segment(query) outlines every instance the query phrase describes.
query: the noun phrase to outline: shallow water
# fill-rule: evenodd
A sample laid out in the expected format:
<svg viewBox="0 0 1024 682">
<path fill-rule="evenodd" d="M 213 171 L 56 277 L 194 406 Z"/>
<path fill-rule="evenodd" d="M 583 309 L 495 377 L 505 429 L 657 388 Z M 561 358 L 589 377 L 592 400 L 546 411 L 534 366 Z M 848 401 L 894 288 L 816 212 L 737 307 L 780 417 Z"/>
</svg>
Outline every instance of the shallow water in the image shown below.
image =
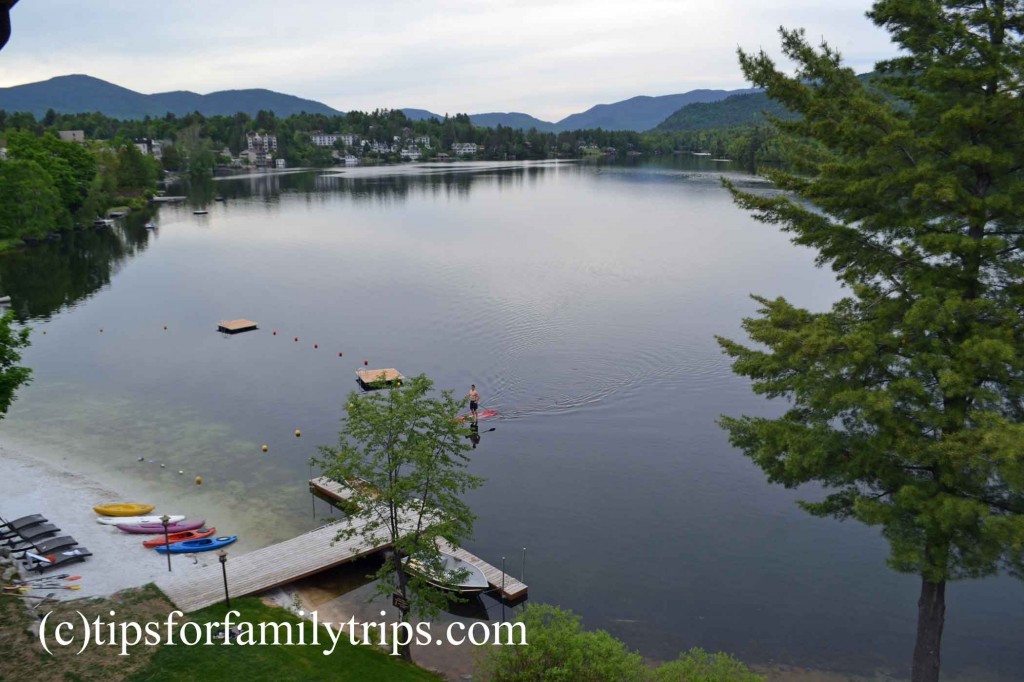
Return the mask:
<svg viewBox="0 0 1024 682">
<path fill-rule="evenodd" d="M 817 493 L 769 487 L 762 473 L 729 445 L 714 420 L 723 413 L 770 414 L 779 409 L 751 395 L 746 381 L 732 375 L 713 335 L 739 336 L 739 321 L 756 310 L 749 293 L 781 297 L 820 310 L 841 294 L 830 273 L 813 267 L 813 255 L 734 207 L 718 175 L 769 191 L 755 180 L 703 161 L 647 166 L 583 166 L 571 163 L 467 164 L 254 175 L 220 180 L 193 192 L 191 201 L 159 207 L 153 233 L 136 214 L 112 231 L 86 232 L 0 260 L 0 285 L 36 331 L 24 360 L 36 373 L 3 423 L 3 431 L 49 445 L 98 470 L 139 478 L 149 485 L 190 487 L 195 474 L 205 478 L 200 494 L 269 520 L 254 545 L 314 526 L 328 511 L 308 497 L 308 459 L 318 444 L 334 442 L 343 403 L 363 362 L 429 377 L 462 395 L 473 382 L 500 417 L 484 424 L 471 468 L 488 481 L 467 499 L 479 518 L 468 549 L 519 576 L 524 546 L 531 598 L 577 610 L 591 627 L 608 629 L 651 658 L 669 658 L 692 646 L 728 650 L 751 662 L 778 662 L 840 670 L 904 672 L 912 646 L 917 584 L 884 568 L 886 546 L 873 529 L 810 518 L 793 501 Z M 1024 665 L 1024 587 L 1001 578 L 950 586 L 944 670 L 983 670 L 1014 680 Z M 229 337 L 216 333 L 216 322 L 238 317 L 258 320 L 261 330 Z"/>
</svg>

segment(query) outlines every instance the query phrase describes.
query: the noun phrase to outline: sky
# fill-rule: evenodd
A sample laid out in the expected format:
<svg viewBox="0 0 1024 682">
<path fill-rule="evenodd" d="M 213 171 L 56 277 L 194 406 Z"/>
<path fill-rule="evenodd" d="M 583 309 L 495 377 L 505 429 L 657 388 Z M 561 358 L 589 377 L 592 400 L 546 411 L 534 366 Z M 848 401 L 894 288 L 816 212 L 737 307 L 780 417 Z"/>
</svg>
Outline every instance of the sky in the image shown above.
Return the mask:
<svg viewBox="0 0 1024 682">
<path fill-rule="evenodd" d="M 701 88 L 748 88 L 737 65 L 736 48 L 765 51 L 781 60 L 777 27 L 803 27 L 815 43 L 823 38 L 841 51 L 847 64 L 861 73 L 895 52 L 887 34 L 864 17 L 869 0 L 394 0 L 103 0 L 21 0 L 11 11 L 13 30 L 10 43 L 0 53 L 0 88 L 73 73 L 85 73 L 143 93 L 184 90 L 206 93 L 217 90 L 261 87 L 323 102 L 339 110 L 415 107 L 438 113 L 520 111 L 551 122 L 593 106 L 639 95 L 665 95 Z"/>
</svg>

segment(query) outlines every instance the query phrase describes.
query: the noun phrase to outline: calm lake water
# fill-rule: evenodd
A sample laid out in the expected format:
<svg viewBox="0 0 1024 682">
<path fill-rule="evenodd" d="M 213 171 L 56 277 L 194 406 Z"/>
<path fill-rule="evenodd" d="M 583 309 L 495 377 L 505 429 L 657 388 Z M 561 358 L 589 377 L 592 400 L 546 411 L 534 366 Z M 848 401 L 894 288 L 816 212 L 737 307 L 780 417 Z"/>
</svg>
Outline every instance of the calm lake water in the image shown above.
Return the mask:
<svg viewBox="0 0 1024 682">
<path fill-rule="evenodd" d="M 190 483 L 169 470 L 203 471 L 205 495 L 230 496 L 275 519 L 266 541 L 312 526 L 327 512 L 310 505 L 307 461 L 317 445 L 335 442 L 342 406 L 362 363 L 429 375 L 439 387 L 465 393 L 472 382 L 501 417 L 483 424 L 471 468 L 488 481 L 467 500 L 479 517 L 469 549 L 519 576 L 524 546 L 531 599 L 571 608 L 592 628 L 606 628 L 651 658 L 669 658 L 692 646 L 731 651 L 750 662 L 777 662 L 838 670 L 906 672 L 913 640 L 918 582 L 885 569 L 886 546 L 874 529 L 811 518 L 794 501 L 817 490 L 789 491 L 768 485 L 763 474 L 729 445 L 714 420 L 721 414 L 774 414 L 781 409 L 752 395 L 745 380 L 732 375 L 713 335 L 740 336 L 739 321 L 756 310 L 749 293 L 779 296 L 821 310 L 840 294 L 831 274 L 813 267 L 813 255 L 734 207 L 711 162 L 679 161 L 675 165 L 477 164 L 264 174 L 224 179 L 193 190 L 191 202 L 161 206 L 155 215 L 159 231 L 144 230 L 145 216 L 133 215 L 112 231 L 89 231 L 0 259 L 0 283 L 21 317 L 37 329 L 24 360 L 36 373 L 1 427 L 7 432 L 55 444 L 98 469 L 184 486 Z M 951 585 L 943 662 L 945 670 L 1018 678 L 1024 667 L 1024 588 L 1007 578 Z M 258 320 L 261 330 L 228 338 L 213 331 L 216 321 L 238 317 Z M 729 172 L 739 182 L 763 188 L 754 178 Z M 169 463 L 167 472 L 147 465 L 154 458 Z"/>
</svg>

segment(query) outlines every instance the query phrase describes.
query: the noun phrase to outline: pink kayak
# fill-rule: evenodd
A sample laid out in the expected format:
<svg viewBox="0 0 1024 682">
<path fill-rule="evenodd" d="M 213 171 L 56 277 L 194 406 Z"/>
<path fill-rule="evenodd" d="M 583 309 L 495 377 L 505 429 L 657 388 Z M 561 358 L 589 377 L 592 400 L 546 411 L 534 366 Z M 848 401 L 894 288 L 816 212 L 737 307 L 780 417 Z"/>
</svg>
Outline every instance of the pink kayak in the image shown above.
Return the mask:
<svg viewBox="0 0 1024 682">
<path fill-rule="evenodd" d="M 162 523 L 146 524 L 134 525 L 118 524 L 117 528 L 126 533 L 139 534 L 149 534 L 151 535 L 164 533 L 164 527 Z M 194 530 L 201 528 L 205 525 L 205 520 L 200 520 L 196 521 L 185 521 L 168 524 L 167 529 L 167 533 L 175 533 Z"/>
</svg>

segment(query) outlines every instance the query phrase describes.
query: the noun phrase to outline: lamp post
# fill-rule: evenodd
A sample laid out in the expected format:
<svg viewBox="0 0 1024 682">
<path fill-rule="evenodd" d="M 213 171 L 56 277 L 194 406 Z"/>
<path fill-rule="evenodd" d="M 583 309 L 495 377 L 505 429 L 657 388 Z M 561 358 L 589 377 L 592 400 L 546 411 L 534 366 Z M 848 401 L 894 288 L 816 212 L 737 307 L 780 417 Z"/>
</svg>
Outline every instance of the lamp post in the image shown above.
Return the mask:
<svg viewBox="0 0 1024 682">
<path fill-rule="evenodd" d="M 218 556 L 222 569 L 225 598 L 225 603 L 227 608 L 230 609 L 230 602 L 226 572 L 226 565 L 228 554 L 225 550 L 222 549 L 218 551 Z"/>
<path fill-rule="evenodd" d="M 168 571 L 171 572 L 171 556 L 169 538 L 168 525 L 170 521 L 170 517 L 168 515 L 164 514 L 160 519 L 164 529 L 165 541 L 165 545 L 164 545 L 166 556 L 167 554 Z"/>
</svg>

